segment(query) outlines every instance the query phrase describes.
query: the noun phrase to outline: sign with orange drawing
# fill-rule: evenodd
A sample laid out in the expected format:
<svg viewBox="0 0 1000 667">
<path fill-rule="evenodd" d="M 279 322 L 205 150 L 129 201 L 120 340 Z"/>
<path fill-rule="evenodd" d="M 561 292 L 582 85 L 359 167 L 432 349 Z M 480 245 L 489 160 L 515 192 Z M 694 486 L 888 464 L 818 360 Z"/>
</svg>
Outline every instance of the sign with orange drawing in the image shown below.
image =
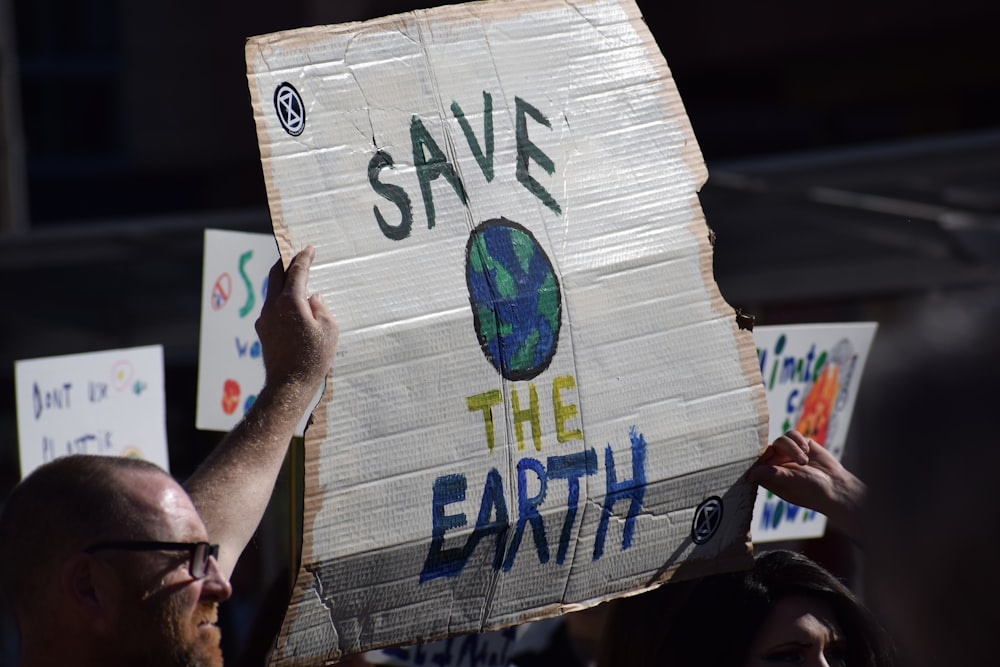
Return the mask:
<svg viewBox="0 0 1000 667">
<path fill-rule="evenodd" d="M 14 366 L 21 475 L 26 475 L 39 466 L 56 458 L 72 454 L 120 455 L 146 459 L 168 470 L 162 346 L 156 345 L 17 361 Z"/>
<path fill-rule="evenodd" d="M 769 442 L 790 429 L 796 429 L 824 446 L 839 460 L 843 454 L 852 412 L 864 367 L 877 327 L 876 323 L 863 323 L 758 326 L 753 330 L 761 374 L 767 396 L 770 417 Z M 759 489 L 751 529 L 755 543 L 820 537 L 825 533 L 826 517 L 816 512 L 790 504 L 765 489 Z"/>
</svg>

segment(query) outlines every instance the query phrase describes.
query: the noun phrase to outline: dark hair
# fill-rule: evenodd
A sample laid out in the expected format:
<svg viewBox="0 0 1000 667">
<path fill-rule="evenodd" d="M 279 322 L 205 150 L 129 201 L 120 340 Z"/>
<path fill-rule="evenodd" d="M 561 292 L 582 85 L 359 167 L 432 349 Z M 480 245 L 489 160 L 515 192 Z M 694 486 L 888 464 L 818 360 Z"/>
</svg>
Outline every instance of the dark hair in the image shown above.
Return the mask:
<svg viewBox="0 0 1000 667">
<path fill-rule="evenodd" d="M 752 643 L 776 602 L 791 596 L 803 596 L 821 599 L 831 605 L 846 640 L 847 662 L 852 667 L 886 667 L 895 663 L 890 643 L 882 628 L 850 590 L 828 571 L 804 556 L 793 552 L 777 550 L 763 553 L 755 559 L 753 568 L 748 571 L 720 574 L 690 581 L 666 584 L 652 591 L 617 601 L 605 631 L 599 666 L 664 667 L 697 665 L 701 667 L 739 667 L 744 664 Z"/>
<path fill-rule="evenodd" d="M 123 457 L 76 455 L 57 459 L 34 470 L 11 491 L 0 515 L 0 588 L 18 615 L 28 608 L 45 581 L 53 578 L 62 559 L 94 542 L 111 539 L 122 539 L 141 533 L 142 527 L 131 500 L 121 484 L 121 473 L 131 470 L 168 474 L 148 461 Z"/>
</svg>

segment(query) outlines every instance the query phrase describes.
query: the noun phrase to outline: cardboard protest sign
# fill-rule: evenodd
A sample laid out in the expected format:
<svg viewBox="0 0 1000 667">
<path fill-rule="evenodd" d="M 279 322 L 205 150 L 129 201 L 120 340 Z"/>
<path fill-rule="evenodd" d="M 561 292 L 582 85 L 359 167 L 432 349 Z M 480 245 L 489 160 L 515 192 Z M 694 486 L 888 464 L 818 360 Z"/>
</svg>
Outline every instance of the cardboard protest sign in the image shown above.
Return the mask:
<svg viewBox="0 0 1000 667">
<path fill-rule="evenodd" d="M 44 463 L 69 454 L 91 454 L 129 456 L 146 459 L 169 471 L 165 418 L 165 403 L 162 347 L 157 345 L 81 354 L 56 356 L 15 362 L 15 383 L 21 471 L 22 477 Z"/>
<path fill-rule="evenodd" d="M 754 334 L 760 368 L 769 406 L 769 441 L 793 428 L 822 444 L 839 460 L 843 454 L 847 433 L 863 370 L 877 327 L 875 322 L 843 324 L 810 324 L 755 327 Z M 767 542 L 820 537 L 825 533 L 826 517 L 816 512 L 790 504 L 761 487 L 755 506 L 752 527 L 753 542 Z"/>
<path fill-rule="evenodd" d="M 253 402 L 264 383 L 265 376 L 260 344 L 254 325 L 260 314 L 266 292 L 268 273 L 280 256 L 273 235 L 206 229 L 204 235 L 204 249 L 196 422 L 196 429 L 228 432 L 236 425 Z M 307 413 L 296 427 L 296 435 L 302 435 L 308 417 Z"/>
<path fill-rule="evenodd" d="M 681 568 L 689 575 L 749 566 L 748 527 L 755 489 L 739 478 L 766 443 L 766 406 L 750 332 L 739 330 L 712 277 L 712 248 L 696 194 L 707 173 L 666 64 L 634 3 L 622 1 L 509 0 L 443 7 L 360 23 L 303 29 L 251 38 L 247 46 L 248 77 L 273 225 L 284 260 L 308 243 L 317 248 L 309 289 L 321 292 L 342 326 L 333 379 L 306 437 L 305 508 L 301 569 L 273 658 L 277 664 L 320 664 L 341 654 L 498 628 L 587 606 L 665 580 Z"/>
</svg>

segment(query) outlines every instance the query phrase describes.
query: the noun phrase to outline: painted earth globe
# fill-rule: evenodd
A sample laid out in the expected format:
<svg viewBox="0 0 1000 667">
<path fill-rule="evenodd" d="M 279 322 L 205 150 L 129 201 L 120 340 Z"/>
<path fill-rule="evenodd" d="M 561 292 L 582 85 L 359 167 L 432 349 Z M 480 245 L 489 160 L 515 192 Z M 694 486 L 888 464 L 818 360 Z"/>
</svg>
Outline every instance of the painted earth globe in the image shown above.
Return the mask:
<svg viewBox="0 0 1000 667">
<path fill-rule="evenodd" d="M 556 351 L 561 321 L 561 296 L 558 282 L 551 262 L 533 235 L 525 227 L 501 217 L 484 222 L 471 232 L 467 248 L 466 274 L 477 337 L 488 360 L 507 380 L 527 380 L 535 377 L 547 368 Z"/>
</svg>

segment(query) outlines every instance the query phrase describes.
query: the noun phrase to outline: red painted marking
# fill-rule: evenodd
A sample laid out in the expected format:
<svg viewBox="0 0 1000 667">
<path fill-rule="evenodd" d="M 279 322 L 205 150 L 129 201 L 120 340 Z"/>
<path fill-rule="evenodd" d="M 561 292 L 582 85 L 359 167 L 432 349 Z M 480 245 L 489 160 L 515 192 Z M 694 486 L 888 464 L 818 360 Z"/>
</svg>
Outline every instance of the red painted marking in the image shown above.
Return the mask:
<svg viewBox="0 0 1000 667">
<path fill-rule="evenodd" d="M 217 279 L 213 287 L 211 298 L 211 303 L 213 310 L 220 310 L 226 305 L 232 293 L 232 280 L 228 273 L 223 273 Z"/>
<path fill-rule="evenodd" d="M 130 361 L 126 359 L 117 361 L 112 364 L 111 371 L 111 385 L 117 391 L 121 391 L 127 388 L 134 374 L 134 369 Z"/>
<path fill-rule="evenodd" d="M 224 384 L 222 400 L 221 400 L 223 412 L 229 416 L 234 413 L 239 403 L 240 393 L 240 387 L 239 383 L 231 379 L 227 379 Z"/>
</svg>

